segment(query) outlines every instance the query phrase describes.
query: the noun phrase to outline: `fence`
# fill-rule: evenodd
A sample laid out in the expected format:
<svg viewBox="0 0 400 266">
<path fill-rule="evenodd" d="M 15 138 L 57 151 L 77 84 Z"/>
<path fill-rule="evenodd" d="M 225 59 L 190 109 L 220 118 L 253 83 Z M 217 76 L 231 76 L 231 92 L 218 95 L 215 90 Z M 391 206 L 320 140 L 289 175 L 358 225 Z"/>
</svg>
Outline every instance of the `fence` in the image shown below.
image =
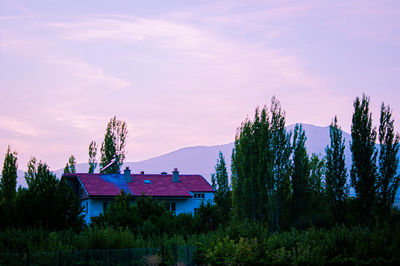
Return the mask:
<svg viewBox="0 0 400 266">
<path fill-rule="evenodd" d="M 194 247 L 185 246 L 179 247 L 144 248 L 117 249 L 99 250 L 82 250 L 60 251 L 38 252 L 30 252 L 0 253 L 0 265 L 35 265 L 57 265 L 61 266 L 68 265 L 94 265 L 98 266 L 103 265 L 111 266 L 134 265 L 194 265 L 193 258 Z"/>
</svg>

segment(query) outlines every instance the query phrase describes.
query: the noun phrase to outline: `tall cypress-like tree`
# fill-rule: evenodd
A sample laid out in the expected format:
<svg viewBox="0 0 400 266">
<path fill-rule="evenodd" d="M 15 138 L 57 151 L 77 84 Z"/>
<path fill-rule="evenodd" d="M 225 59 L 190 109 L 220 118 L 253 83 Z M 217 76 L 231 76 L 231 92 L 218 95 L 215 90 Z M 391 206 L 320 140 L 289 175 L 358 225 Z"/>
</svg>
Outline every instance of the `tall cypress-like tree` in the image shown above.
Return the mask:
<svg viewBox="0 0 400 266">
<path fill-rule="evenodd" d="M 15 198 L 16 194 L 17 174 L 17 154 L 15 151 L 11 151 L 11 147 L 9 145 L 5 156 L 0 184 L 0 192 L 1 198 L 6 200 L 7 201 L 11 201 Z"/>
<path fill-rule="evenodd" d="M 235 140 L 234 148 L 232 154 L 232 178 L 233 202 L 235 213 L 239 218 L 249 218 L 257 220 L 262 220 L 268 218 L 268 213 L 267 209 L 268 201 L 268 188 L 273 185 L 268 183 L 272 180 L 272 166 L 273 162 L 271 154 L 270 143 L 270 133 L 269 129 L 270 125 L 266 107 L 260 111 L 257 107 L 255 114 L 254 121 L 246 120 L 238 130 Z"/>
<path fill-rule="evenodd" d="M 292 153 L 292 149 L 290 141 L 291 133 L 286 132 L 285 125 L 285 112 L 283 111 L 279 102 L 274 96 L 271 101 L 271 130 L 273 161 L 274 159 L 273 170 L 274 186 L 270 186 L 269 193 L 274 195 L 269 205 L 271 212 L 271 230 L 275 231 L 289 228 L 290 224 L 290 210 L 291 188 L 290 184 L 291 166 L 291 161 L 290 157 Z"/>
<path fill-rule="evenodd" d="M 96 160 L 97 152 L 97 148 L 98 150 L 97 143 L 95 141 L 91 141 L 90 145 L 89 146 L 89 168 L 88 172 L 92 174 L 97 166 L 97 158 Z"/>
<path fill-rule="evenodd" d="M 326 191 L 329 210 L 333 217 L 336 223 L 343 223 L 345 202 L 348 195 L 348 187 L 346 186 L 347 176 L 347 170 L 345 166 L 345 139 L 343 139 L 341 129 L 337 123 L 337 119 L 336 115 L 330 126 L 330 144 L 326 148 Z"/>
<path fill-rule="evenodd" d="M 72 154 L 69 158 L 68 162 L 65 167 L 64 169 L 64 173 L 76 173 L 76 161 L 74 156 Z"/>
<path fill-rule="evenodd" d="M 293 192 L 292 197 L 292 209 L 293 221 L 296 226 L 302 226 L 302 223 L 306 217 L 307 211 L 306 207 L 308 192 L 310 171 L 309 164 L 309 160 L 305 145 L 306 139 L 305 133 L 303 129 L 301 124 L 296 124 L 294 131 L 293 140 L 294 153 L 293 158 L 292 188 Z"/>
<path fill-rule="evenodd" d="M 128 134 L 126 122 L 116 119 L 115 115 L 108 123 L 105 135 L 104 140 L 101 147 L 101 159 L 100 166 L 103 167 L 110 163 L 114 156 L 118 156 L 118 162 L 111 167 L 106 169 L 104 173 L 117 173 L 125 158 L 125 142 Z"/>
<path fill-rule="evenodd" d="M 383 102 L 381 108 L 379 132 L 380 151 L 379 152 L 379 171 L 377 187 L 378 209 L 380 212 L 383 219 L 389 215 L 394 202 L 395 196 L 399 186 L 400 177 L 397 172 L 399 161 L 400 135 L 394 133 L 394 121 L 392 118 L 392 111 L 388 105 L 386 108 Z"/>
<path fill-rule="evenodd" d="M 354 103 L 354 115 L 353 113 L 351 132 L 352 140 L 350 147 L 352 154 L 351 184 L 355 191 L 356 195 L 356 203 L 359 216 L 361 223 L 366 224 L 370 221 L 372 208 L 374 204 L 376 192 L 376 179 L 377 173 L 376 160 L 377 154 L 375 146 L 376 135 L 376 130 L 372 124 L 372 116 L 369 110 L 369 98 L 364 95 L 361 100 L 357 97 Z"/>
<path fill-rule="evenodd" d="M 230 216 L 231 205 L 232 205 L 231 193 L 228 180 L 228 172 L 227 174 L 225 159 L 222 152 L 220 151 L 216 166 L 215 167 L 215 173 L 211 176 L 212 181 L 212 185 L 215 191 L 214 196 L 214 200 L 216 204 L 224 217 L 229 218 Z"/>
</svg>

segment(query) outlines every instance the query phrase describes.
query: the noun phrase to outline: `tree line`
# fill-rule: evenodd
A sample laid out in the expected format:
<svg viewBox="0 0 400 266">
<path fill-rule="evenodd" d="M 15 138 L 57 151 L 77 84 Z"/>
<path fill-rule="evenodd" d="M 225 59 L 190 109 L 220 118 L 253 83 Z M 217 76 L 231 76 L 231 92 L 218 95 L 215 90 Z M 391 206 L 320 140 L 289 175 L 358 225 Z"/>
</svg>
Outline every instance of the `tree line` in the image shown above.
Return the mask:
<svg viewBox="0 0 400 266">
<path fill-rule="evenodd" d="M 254 220 L 266 224 L 271 232 L 294 228 L 302 229 L 312 226 L 328 227 L 341 224 L 348 225 L 360 224 L 364 226 L 387 222 L 390 217 L 399 183 L 399 136 L 394 130 L 394 121 L 391 108 L 382 102 L 378 129 L 373 126 L 371 113 L 369 109 L 370 98 L 364 95 L 355 99 L 351 130 L 350 148 L 352 156 L 352 166 L 349 172 L 345 166 L 345 142 L 336 115 L 329 128 L 330 142 L 326 147 L 324 155 L 308 154 L 306 147 L 307 136 L 300 123 L 296 125 L 293 132 L 288 132 L 285 128 L 285 114 L 278 100 L 273 96 L 270 107 L 256 108 L 253 121 L 247 118 L 237 130 L 232 156 L 232 165 L 231 188 L 227 186 L 228 178 L 223 154 L 220 153 L 213 177 L 213 186 L 216 191 L 215 202 L 225 215 L 224 219 Z M 350 189 L 354 190 L 354 196 L 349 194 Z M 350 171 L 350 183 L 346 181 Z M 231 202 L 232 209 L 227 208 Z"/>
</svg>

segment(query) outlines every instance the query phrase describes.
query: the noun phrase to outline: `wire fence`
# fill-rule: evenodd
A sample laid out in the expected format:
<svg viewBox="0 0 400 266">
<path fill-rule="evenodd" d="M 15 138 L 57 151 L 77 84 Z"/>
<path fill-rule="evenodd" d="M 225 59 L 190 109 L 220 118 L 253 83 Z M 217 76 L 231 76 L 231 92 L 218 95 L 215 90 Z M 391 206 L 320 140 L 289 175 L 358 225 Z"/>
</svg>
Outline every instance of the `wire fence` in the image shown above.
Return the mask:
<svg viewBox="0 0 400 266">
<path fill-rule="evenodd" d="M 195 247 L 187 246 L 176 246 L 172 247 L 148 248 L 113 249 L 101 250 L 69 250 L 59 251 L 37 252 L 28 252 L 0 253 L 0 265 L 33 265 L 35 266 L 56 265 L 62 266 L 67 265 L 94 265 L 98 266 L 103 265 L 111 266 L 134 265 L 194 265 L 193 258 Z"/>
</svg>

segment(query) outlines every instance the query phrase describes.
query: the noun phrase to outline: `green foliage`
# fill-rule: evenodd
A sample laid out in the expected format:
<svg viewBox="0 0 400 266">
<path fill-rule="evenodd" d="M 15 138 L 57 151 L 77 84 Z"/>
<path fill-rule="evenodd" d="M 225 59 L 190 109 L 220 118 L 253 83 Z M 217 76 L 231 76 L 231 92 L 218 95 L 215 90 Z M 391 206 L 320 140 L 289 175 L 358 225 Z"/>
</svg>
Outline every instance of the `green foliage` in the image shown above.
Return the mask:
<svg viewBox="0 0 400 266">
<path fill-rule="evenodd" d="M 308 223 L 306 215 L 308 211 L 306 204 L 309 199 L 308 195 L 309 193 L 309 181 L 310 171 L 309 160 L 306 149 L 305 144 L 306 138 L 304 130 L 303 131 L 302 126 L 297 124 L 294 129 L 293 142 L 293 147 L 294 151 L 293 160 L 292 187 L 293 192 L 292 199 L 292 209 L 293 221 L 296 227 L 302 227 Z"/>
<path fill-rule="evenodd" d="M 330 145 L 326 147 L 326 191 L 329 210 L 335 222 L 340 224 L 344 222 L 345 203 L 349 193 L 346 183 L 347 179 L 347 170 L 345 166 L 345 141 L 342 137 L 342 132 L 340 128 L 337 124 L 337 118 L 336 116 L 330 126 Z"/>
<path fill-rule="evenodd" d="M 65 167 L 64 169 L 64 173 L 76 173 L 76 161 L 74 156 L 72 154 L 69 158 L 68 162 Z"/>
<path fill-rule="evenodd" d="M 83 219 L 81 216 L 82 209 L 79 201 L 66 183 L 60 182 L 45 163 L 41 162 L 37 163 L 36 159 L 32 158 L 28 164 L 28 171 L 24 174 L 29 188 L 19 190 L 16 202 L 17 220 L 17 224 L 22 227 L 44 227 L 50 229 L 62 229 L 71 228 L 77 231 L 81 231 L 83 224 Z"/>
<path fill-rule="evenodd" d="M 234 212 L 239 219 L 251 218 L 260 221 L 270 221 L 273 229 L 276 230 L 288 220 L 284 219 L 289 216 L 290 184 L 290 154 L 291 156 L 290 135 L 285 132 L 285 115 L 280 106 L 279 102 L 273 97 L 271 104 L 271 111 L 269 114 L 266 107 L 261 109 L 256 109 L 255 116 L 253 121 L 246 119 L 238 130 L 235 139 L 234 149 L 232 153 L 232 178 L 233 200 Z"/>
<path fill-rule="evenodd" d="M 17 155 L 16 151 L 12 152 L 9 145 L 5 156 L 1 178 L 0 183 L 0 228 L 7 226 L 12 225 L 15 214 L 15 199 L 16 195 L 17 173 Z"/>
<path fill-rule="evenodd" d="M 89 153 L 88 151 L 89 157 L 89 168 L 88 172 L 92 174 L 97 166 L 97 158 L 96 160 L 97 152 L 97 148 L 98 150 L 97 143 L 95 141 L 91 141 L 91 142 L 89 146 Z"/>
<path fill-rule="evenodd" d="M 109 122 L 107 126 L 106 132 L 104 138 L 104 140 L 101 146 L 101 157 L 100 166 L 102 167 L 106 166 L 116 155 L 118 158 L 118 162 L 111 167 L 106 169 L 104 173 L 117 173 L 125 158 L 125 143 L 128 132 L 126 122 L 116 119 L 115 115 Z"/>
<path fill-rule="evenodd" d="M 354 103 L 354 112 L 352 120 L 351 132 L 352 140 L 350 147 L 352 154 L 351 184 L 355 191 L 358 214 L 361 223 L 365 224 L 371 221 L 371 212 L 375 201 L 376 191 L 376 158 L 377 154 L 375 146 L 376 134 L 376 130 L 372 125 L 372 115 L 369 111 L 369 98 L 363 95 L 362 101 L 357 97 Z"/>
<path fill-rule="evenodd" d="M 14 150 L 12 153 L 10 145 L 8 147 L 7 152 L 5 156 L 0 184 L 0 199 L 5 199 L 6 201 L 10 201 L 14 199 L 16 195 L 17 173 L 17 167 L 18 169 L 17 160 L 17 154 Z"/>
<path fill-rule="evenodd" d="M 392 112 L 389 106 L 386 107 L 382 102 L 381 108 L 379 132 L 380 151 L 379 152 L 379 172 L 377 186 L 377 198 L 378 208 L 381 218 L 387 217 L 392 208 L 399 185 L 400 177 L 397 173 L 397 171 L 399 164 L 399 160 L 400 136 L 394 133 L 394 121 L 392 118 Z"/>
<path fill-rule="evenodd" d="M 228 173 L 227 173 L 225 160 L 222 152 L 219 152 L 219 158 L 215 167 L 215 174 L 212 174 L 212 185 L 215 192 L 214 195 L 214 201 L 218 208 L 225 221 L 229 220 L 231 216 L 231 209 L 232 203 L 231 196 L 231 192 L 228 181 Z"/>
</svg>

